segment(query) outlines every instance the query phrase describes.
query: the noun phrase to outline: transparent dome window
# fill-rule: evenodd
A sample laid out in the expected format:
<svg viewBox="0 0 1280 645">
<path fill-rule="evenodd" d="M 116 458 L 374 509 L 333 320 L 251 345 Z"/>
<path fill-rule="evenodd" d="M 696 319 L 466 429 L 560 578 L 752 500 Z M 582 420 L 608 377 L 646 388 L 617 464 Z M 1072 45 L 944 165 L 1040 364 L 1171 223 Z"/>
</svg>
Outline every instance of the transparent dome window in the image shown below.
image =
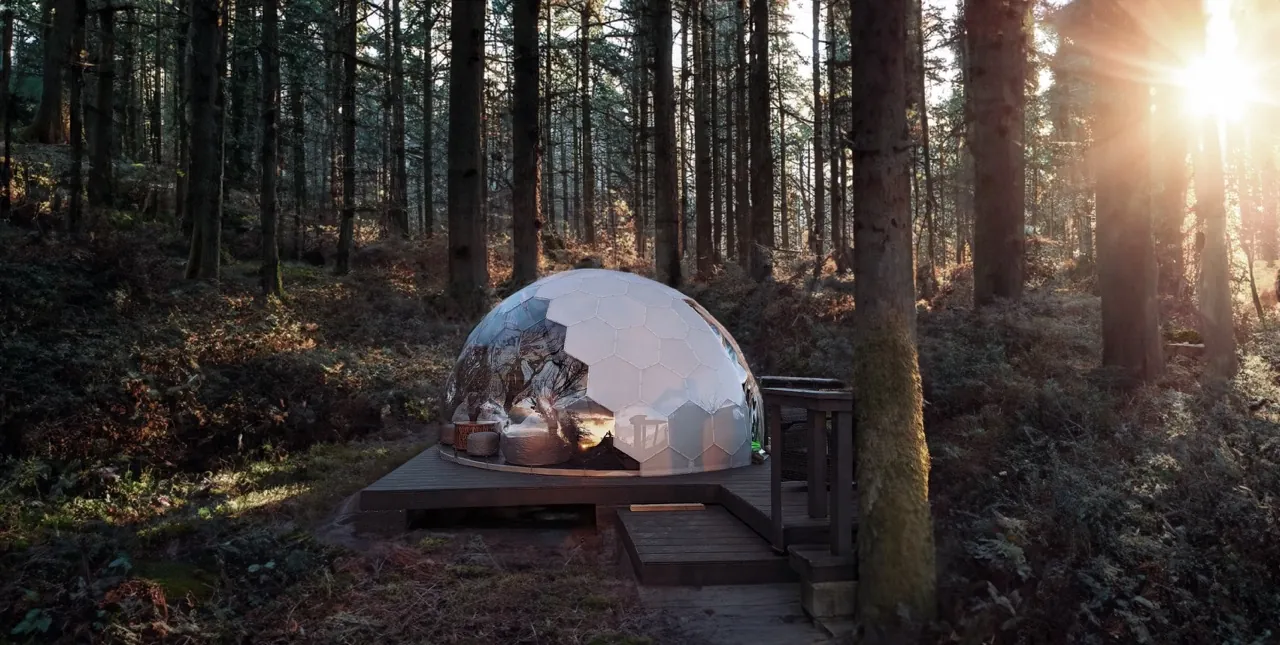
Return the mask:
<svg viewBox="0 0 1280 645">
<path fill-rule="evenodd" d="M 607 474 L 654 476 L 718 470 L 750 465 L 753 439 L 758 442 L 762 432 L 762 403 L 756 382 L 738 345 L 726 329 L 701 306 L 678 291 L 636 274 L 585 268 L 551 275 L 513 294 L 492 310 L 470 334 L 446 386 L 446 412 L 459 432 L 492 431 L 500 435 L 497 455 L 467 455 L 463 463 L 532 469 L 536 472 L 583 470 Z M 467 453 L 465 440 L 443 453 L 459 458 Z"/>
</svg>

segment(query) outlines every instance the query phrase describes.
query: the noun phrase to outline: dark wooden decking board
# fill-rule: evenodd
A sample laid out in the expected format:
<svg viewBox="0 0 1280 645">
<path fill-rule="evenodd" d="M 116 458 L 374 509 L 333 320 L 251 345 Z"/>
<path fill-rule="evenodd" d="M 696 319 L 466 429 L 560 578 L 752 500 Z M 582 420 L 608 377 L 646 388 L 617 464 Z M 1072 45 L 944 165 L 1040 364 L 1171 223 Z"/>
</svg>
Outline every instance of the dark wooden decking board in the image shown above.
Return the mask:
<svg viewBox="0 0 1280 645">
<path fill-rule="evenodd" d="M 720 506 L 713 505 L 697 511 L 636 512 L 621 508 L 618 513 L 622 537 L 633 569 L 642 583 L 652 585 L 712 585 L 768 583 L 795 580 L 795 575 L 787 559 L 774 553 L 767 541 Z"/>
<path fill-rule="evenodd" d="M 438 456 L 439 447 L 431 447 L 360 492 L 359 507 L 361 511 L 393 511 L 582 504 L 602 506 L 660 503 L 691 503 L 720 504 L 762 537 L 770 534 L 769 468 L 767 464 L 710 472 L 662 477 L 574 477 L 488 470 L 446 461 Z M 784 486 L 783 505 L 785 533 L 788 544 L 826 541 L 828 519 L 808 517 L 804 482 L 787 482 Z M 674 513 L 691 513 L 695 511 L 670 511 Z"/>
</svg>

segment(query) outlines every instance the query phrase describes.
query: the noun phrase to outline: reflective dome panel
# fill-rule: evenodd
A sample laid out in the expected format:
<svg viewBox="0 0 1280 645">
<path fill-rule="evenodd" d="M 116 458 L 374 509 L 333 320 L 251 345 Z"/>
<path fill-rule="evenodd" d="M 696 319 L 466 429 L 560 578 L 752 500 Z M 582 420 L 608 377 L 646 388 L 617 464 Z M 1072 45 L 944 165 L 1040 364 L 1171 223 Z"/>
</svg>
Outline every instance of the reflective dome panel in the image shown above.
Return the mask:
<svg viewBox="0 0 1280 645">
<path fill-rule="evenodd" d="M 551 275 L 513 294 L 492 310 L 470 334 L 446 386 L 446 414 L 454 424 L 484 423 L 501 435 L 498 456 L 467 458 L 463 463 L 513 467 L 550 473 L 565 470 L 653 476 L 717 470 L 750 465 L 752 440 L 761 438 L 762 398 L 743 354 L 729 332 L 697 303 L 680 292 L 636 274 L 599 269 L 581 269 Z"/>
</svg>

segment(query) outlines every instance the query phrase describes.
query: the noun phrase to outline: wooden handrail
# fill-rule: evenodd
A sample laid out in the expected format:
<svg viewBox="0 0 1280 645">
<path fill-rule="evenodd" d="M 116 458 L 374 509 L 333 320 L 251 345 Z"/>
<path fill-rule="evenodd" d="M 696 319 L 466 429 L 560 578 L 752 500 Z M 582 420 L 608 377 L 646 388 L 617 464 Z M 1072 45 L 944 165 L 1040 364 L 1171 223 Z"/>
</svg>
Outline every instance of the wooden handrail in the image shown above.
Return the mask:
<svg viewBox="0 0 1280 645">
<path fill-rule="evenodd" d="M 786 548 L 783 519 L 782 484 L 782 461 L 783 445 L 781 411 L 782 407 L 806 409 L 808 418 L 807 457 L 808 513 L 811 518 L 829 518 L 829 535 L 832 554 L 839 556 L 852 555 L 852 484 L 854 473 L 854 397 L 852 392 L 834 379 L 764 377 L 770 384 L 813 385 L 831 386 L 823 389 L 812 389 L 808 387 L 764 387 L 761 391 L 764 402 L 771 461 L 771 494 L 772 546 L 776 551 L 785 552 Z M 829 414 L 835 422 L 829 447 L 826 427 Z M 832 457 L 832 473 L 829 479 L 826 472 L 828 454 Z"/>
</svg>

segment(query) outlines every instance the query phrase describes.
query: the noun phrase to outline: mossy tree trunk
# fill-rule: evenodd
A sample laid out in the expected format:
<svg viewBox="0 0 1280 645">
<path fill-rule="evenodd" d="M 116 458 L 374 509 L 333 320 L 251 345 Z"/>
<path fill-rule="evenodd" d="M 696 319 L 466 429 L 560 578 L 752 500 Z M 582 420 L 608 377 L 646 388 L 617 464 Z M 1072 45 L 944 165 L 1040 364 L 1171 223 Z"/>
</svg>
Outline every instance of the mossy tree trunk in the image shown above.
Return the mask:
<svg viewBox="0 0 1280 645">
<path fill-rule="evenodd" d="M 854 386 L 857 396 L 857 453 L 859 600 L 858 614 L 866 632 L 866 642 L 904 643 L 917 641 L 908 633 L 936 613 L 936 575 L 934 542 L 928 495 L 929 456 L 923 429 L 922 394 L 916 346 L 906 110 L 906 1 L 887 6 L 872 0 L 854 0 L 851 60 L 853 75 L 852 109 L 853 181 L 857 338 Z"/>
</svg>

